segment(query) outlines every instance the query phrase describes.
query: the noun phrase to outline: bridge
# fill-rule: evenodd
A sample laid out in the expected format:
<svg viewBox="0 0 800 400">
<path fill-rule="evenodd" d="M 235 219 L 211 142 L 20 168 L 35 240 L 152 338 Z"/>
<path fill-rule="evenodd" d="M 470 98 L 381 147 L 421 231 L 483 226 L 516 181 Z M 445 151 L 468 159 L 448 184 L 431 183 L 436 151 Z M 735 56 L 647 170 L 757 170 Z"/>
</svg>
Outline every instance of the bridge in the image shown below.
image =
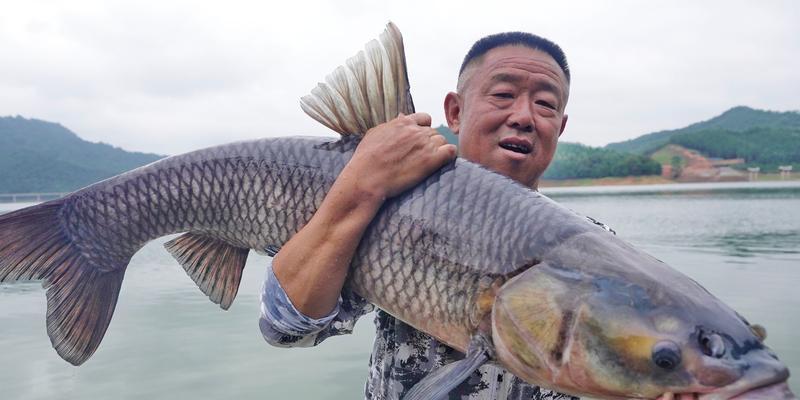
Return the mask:
<svg viewBox="0 0 800 400">
<path fill-rule="evenodd" d="M 46 193 L 0 193 L 0 203 L 5 203 L 12 202 L 10 203 L 23 202 L 39 202 L 56 199 L 65 196 L 68 192 L 50 192 Z"/>
</svg>

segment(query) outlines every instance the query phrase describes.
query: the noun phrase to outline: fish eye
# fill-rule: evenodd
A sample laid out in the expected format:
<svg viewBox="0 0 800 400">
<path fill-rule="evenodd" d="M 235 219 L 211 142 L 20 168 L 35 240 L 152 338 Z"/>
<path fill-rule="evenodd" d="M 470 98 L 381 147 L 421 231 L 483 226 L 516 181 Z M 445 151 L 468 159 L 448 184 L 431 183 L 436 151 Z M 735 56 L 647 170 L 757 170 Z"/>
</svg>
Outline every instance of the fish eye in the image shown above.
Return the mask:
<svg viewBox="0 0 800 400">
<path fill-rule="evenodd" d="M 680 349 L 677 344 L 671 341 L 666 340 L 658 342 L 654 345 L 652 353 L 652 360 L 658 367 L 667 371 L 673 371 L 681 362 L 681 354 Z"/>
</svg>

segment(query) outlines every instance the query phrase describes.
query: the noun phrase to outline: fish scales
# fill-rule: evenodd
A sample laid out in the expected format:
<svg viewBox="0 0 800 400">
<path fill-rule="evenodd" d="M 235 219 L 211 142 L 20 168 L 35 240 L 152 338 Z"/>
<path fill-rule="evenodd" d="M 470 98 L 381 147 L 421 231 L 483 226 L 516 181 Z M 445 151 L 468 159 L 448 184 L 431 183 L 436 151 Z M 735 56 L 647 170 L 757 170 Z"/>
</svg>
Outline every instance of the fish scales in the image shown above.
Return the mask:
<svg viewBox="0 0 800 400">
<path fill-rule="evenodd" d="M 513 183 L 508 179 L 463 160 L 441 170 L 413 189 L 388 203 L 367 230 L 352 262 L 352 286 L 359 294 L 419 329 L 430 333 L 452 346 L 464 351 L 482 316 L 476 314 L 476 297 L 494 281 L 502 280 L 519 269 L 537 263 L 559 241 L 586 231 L 601 229 L 534 192 Z M 550 217 L 525 219 L 538 211 Z"/>
<path fill-rule="evenodd" d="M 130 255 L 153 238 L 184 231 L 207 233 L 238 247 L 253 248 L 262 252 L 267 244 L 282 243 L 310 218 L 346 159 L 342 157 L 328 158 L 313 149 L 314 141 L 284 139 L 277 139 L 232 144 L 163 160 L 86 188 L 67 198 L 61 212 L 66 233 L 101 270 L 124 267 Z"/>
<path fill-rule="evenodd" d="M 190 231 L 218 239 L 236 247 L 262 251 L 270 246 L 279 247 L 309 220 L 357 144 L 356 139 L 333 144 L 327 139 L 285 138 L 242 142 L 171 157 L 83 189 L 66 199 L 60 212 L 62 228 L 96 270 L 106 272 L 124 268 L 131 256 L 150 240 L 169 234 Z M 462 350 L 480 320 L 475 310 L 477 297 L 491 282 L 523 266 L 533 264 L 549 246 L 577 232 L 570 223 L 546 224 L 551 218 L 527 218 L 537 214 L 538 202 L 551 203 L 545 198 L 477 165 L 460 160 L 436 173 L 415 188 L 387 202 L 368 229 L 354 256 L 349 284 L 359 294 L 407 322 Z M 521 248 L 518 243 L 533 241 L 535 245 Z M 584 230 L 593 226 L 578 219 Z M 462 193 L 454 200 L 452 193 Z"/>
</svg>

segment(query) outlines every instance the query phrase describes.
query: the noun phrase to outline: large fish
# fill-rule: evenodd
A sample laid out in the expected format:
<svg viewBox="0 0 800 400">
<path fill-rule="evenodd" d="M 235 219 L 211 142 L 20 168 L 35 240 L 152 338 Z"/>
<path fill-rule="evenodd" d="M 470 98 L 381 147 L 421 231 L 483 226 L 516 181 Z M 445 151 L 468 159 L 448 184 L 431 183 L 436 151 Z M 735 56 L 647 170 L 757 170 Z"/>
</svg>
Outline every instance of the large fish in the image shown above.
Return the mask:
<svg viewBox="0 0 800 400">
<path fill-rule="evenodd" d="M 705 399 L 794 399 L 786 382 L 790 372 L 764 344 L 764 329 L 748 322 L 692 280 L 540 194 L 460 158 L 401 195 L 387 202 L 369 227 L 353 259 L 346 290 L 352 290 L 398 318 L 466 353 L 466 358 L 433 372 L 408 393 L 409 399 L 440 398 L 484 362 L 496 362 L 531 383 L 574 394 L 613 399 L 664 398 L 689 395 Z M 55 350 L 67 361 L 79 366 L 97 350 L 111 319 L 125 271 L 131 257 L 148 241 L 171 233 L 187 232 L 165 245 L 209 298 L 226 310 L 235 297 L 248 252 L 279 248 L 309 220 L 358 143 L 358 135 L 346 135 L 343 139 L 305 138 L 263 139 L 214 147 L 165 159 L 84 188 L 66 197 L 0 216 L 0 281 L 41 280 L 47 289 L 47 330 Z M 400 33 L 391 23 L 386 32 L 302 100 L 303 107 L 309 114 L 340 133 L 361 132 L 402 112 L 413 113 Z"/>
</svg>

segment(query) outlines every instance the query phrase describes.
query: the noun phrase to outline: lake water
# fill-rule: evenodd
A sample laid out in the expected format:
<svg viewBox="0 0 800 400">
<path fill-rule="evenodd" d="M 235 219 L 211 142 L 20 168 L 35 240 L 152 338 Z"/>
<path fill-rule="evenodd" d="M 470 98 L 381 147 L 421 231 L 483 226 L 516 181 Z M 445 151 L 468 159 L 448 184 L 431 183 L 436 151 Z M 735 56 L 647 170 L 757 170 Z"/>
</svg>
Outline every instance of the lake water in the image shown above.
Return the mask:
<svg viewBox="0 0 800 400">
<path fill-rule="evenodd" d="M 258 331 L 258 291 L 267 258 L 251 253 L 237 299 L 227 313 L 210 303 L 162 246 L 163 239 L 146 246 L 134 257 L 126 274 L 115 316 L 97 353 L 81 367 L 74 367 L 60 359 L 51 347 L 45 329 L 45 297 L 39 283 L 0 284 L 0 399 L 224 399 L 324 399 L 361 398 L 373 333 L 372 316 L 363 317 L 352 336 L 332 338 L 312 349 L 277 349 L 265 344 Z M 800 347 L 794 343 L 800 326 L 800 182 L 779 182 L 770 184 L 702 184 L 548 189 L 543 191 L 573 210 L 593 217 L 611 226 L 620 236 L 690 276 L 749 319 L 768 328 L 768 343 L 795 374 L 789 383 L 795 393 L 800 393 Z M 18 208 L 21 204 L 0 204 L 0 212 Z"/>
</svg>

